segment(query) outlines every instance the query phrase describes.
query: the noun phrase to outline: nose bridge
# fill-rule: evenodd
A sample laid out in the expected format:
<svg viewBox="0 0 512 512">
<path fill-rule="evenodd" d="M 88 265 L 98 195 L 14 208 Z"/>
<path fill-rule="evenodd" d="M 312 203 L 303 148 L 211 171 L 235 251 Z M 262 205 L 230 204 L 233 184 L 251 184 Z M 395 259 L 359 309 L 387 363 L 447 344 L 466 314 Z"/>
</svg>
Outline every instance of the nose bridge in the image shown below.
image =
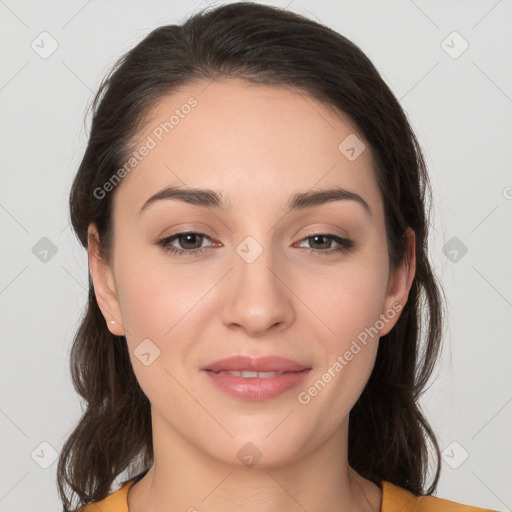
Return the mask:
<svg viewBox="0 0 512 512">
<path fill-rule="evenodd" d="M 283 277 L 277 278 L 283 265 L 279 265 L 272 247 L 271 236 L 261 235 L 249 235 L 241 241 L 235 249 L 233 271 L 231 277 L 232 288 L 229 290 L 226 302 L 223 308 L 223 321 L 227 324 L 238 324 L 253 334 L 261 333 L 277 324 L 285 325 L 293 319 L 293 312 L 288 290 L 281 280 L 286 281 Z M 256 236 L 263 242 L 257 240 Z"/>
</svg>

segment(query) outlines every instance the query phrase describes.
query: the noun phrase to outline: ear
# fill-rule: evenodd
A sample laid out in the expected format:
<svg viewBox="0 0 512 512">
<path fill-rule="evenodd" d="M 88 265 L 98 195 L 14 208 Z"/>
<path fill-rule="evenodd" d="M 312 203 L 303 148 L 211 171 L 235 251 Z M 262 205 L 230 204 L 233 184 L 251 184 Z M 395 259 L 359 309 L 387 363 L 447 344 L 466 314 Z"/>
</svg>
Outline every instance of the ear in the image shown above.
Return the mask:
<svg viewBox="0 0 512 512">
<path fill-rule="evenodd" d="M 416 269 L 415 238 L 415 233 L 409 226 L 406 231 L 407 247 L 405 256 L 397 268 L 390 274 L 384 304 L 384 309 L 381 316 L 388 320 L 384 322 L 384 326 L 380 331 L 379 336 L 383 336 L 389 333 L 397 322 L 404 307 L 407 301 L 409 292 L 415 275 Z"/>
<path fill-rule="evenodd" d="M 94 287 L 95 296 L 99 307 L 106 321 L 107 327 L 112 334 L 119 336 L 124 335 L 124 329 L 122 321 L 121 308 L 117 295 L 112 271 L 109 264 L 100 256 L 98 229 L 95 224 L 91 223 L 88 228 L 88 253 L 89 269 Z"/>
</svg>

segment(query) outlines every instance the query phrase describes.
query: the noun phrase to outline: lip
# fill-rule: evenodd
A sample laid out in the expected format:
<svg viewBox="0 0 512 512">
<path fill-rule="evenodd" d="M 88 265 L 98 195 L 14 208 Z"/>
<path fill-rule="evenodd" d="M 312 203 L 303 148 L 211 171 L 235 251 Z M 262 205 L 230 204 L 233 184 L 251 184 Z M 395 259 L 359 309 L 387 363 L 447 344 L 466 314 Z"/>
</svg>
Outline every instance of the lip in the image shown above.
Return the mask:
<svg viewBox="0 0 512 512">
<path fill-rule="evenodd" d="M 311 368 L 307 365 L 299 363 L 290 359 L 277 356 L 251 357 L 251 356 L 236 355 L 219 360 L 204 367 L 203 370 L 209 370 L 214 372 L 225 371 L 251 371 L 262 372 L 275 371 L 296 372 Z"/>
<path fill-rule="evenodd" d="M 247 356 L 234 356 L 214 362 L 201 370 L 214 385 L 221 391 L 229 395 L 245 401 L 262 401 L 272 399 L 297 386 L 304 380 L 311 370 L 308 366 L 289 359 L 275 356 L 269 356 L 256 358 Z M 217 372 L 222 371 L 282 372 L 282 374 L 271 377 L 244 377 Z"/>
</svg>

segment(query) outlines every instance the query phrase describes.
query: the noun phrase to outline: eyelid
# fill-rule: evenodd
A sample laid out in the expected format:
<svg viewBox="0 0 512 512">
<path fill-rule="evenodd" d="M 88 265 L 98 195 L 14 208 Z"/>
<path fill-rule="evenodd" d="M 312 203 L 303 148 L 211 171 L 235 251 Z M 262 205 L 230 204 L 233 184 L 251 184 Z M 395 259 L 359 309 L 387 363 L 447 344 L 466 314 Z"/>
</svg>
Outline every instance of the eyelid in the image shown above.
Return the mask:
<svg viewBox="0 0 512 512">
<path fill-rule="evenodd" d="M 337 225 L 332 223 L 320 222 L 313 222 L 308 225 L 301 228 L 293 238 L 297 238 L 302 231 L 307 231 L 307 234 L 301 236 L 301 239 L 316 235 L 333 235 L 337 236 L 341 238 L 351 238 L 351 237 L 347 230 L 341 228 Z M 310 226 L 320 224 L 327 227 L 314 228 L 310 228 Z"/>
</svg>

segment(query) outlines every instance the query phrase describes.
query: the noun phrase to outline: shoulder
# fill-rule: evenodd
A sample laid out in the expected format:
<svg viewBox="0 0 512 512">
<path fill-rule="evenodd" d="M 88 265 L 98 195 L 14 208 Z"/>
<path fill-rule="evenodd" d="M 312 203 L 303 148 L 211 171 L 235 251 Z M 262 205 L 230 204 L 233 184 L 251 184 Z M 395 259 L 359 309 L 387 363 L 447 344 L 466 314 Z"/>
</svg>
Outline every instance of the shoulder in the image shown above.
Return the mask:
<svg viewBox="0 0 512 512">
<path fill-rule="evenodd" d="M 382 489 L 382 502 L 380 512 L 395 512 L 399 510 L 402 512 L 497 512 L 490 509 L 480 508 L 462 504 L 432 496 L 417 496 L 406 490 L 391 483 L 383 480 L 380 484 Z"/>
<path fill-rule="evenodd" d="M 128 491 L 135 481 L 133 480 L 123 484 L 119 489 L 102 500 L 85 506 L 74 512 L 128 512 L 128 504 L 127 499 Z"/>
</svg>

